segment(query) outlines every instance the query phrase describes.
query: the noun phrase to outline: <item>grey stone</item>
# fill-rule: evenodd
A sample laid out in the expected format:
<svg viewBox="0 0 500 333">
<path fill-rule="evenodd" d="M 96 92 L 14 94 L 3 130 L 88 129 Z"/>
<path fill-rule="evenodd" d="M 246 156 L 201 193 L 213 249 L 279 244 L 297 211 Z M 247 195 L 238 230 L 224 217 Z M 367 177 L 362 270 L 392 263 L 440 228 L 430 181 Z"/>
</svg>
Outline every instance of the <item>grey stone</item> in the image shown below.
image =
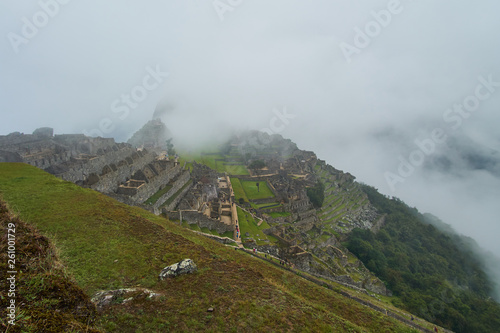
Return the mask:
<svg viewBox="0 0 500 333">
<path fill-rule="evenodd" d="M 147 148 L 158 147 L 166 147 L 166 140 L 171 137 L 171 133 L 163 122 L 159 119 L 154 119 L 145 124 L 143 127 L 133 134 L 133 135 L 128 141 L 128 143 L 135 147 L 139 147 L 143 146 Z"/>
<path fill-rule="evenodd" d="M 161 296 L 161 294 L 156 293 L 151 290 L 147 289 L 139 288 L 125 288 L 121 289 L 111 290 L 97 292 L 90 300 L 95 304 L 97 309 L 100 311 L 104 308 L 110 305 L 114 302 L 119 302 L 120 304 L 132 301 L 134 298 L 143 297 L 151 298 Z M 124 298 L 130 293 L 137 293 L 139 290 L 140 292 L 136 297 L 130 297 Z"/>
<path fill-rule="evenodd" d="M 178 263 L 165 267 L 160 273 L 159 275 L 159 279 L 162 280 L 167 278 L 171 278 L 184 274 L 194 273 L 197 269 L 197 267 L 195 263 L 190 259 L 184 259 Z"/>
<path fill-rule="evenodd" d="M 53 137 L 53 135 L 54 129 L 49 127 L 42 127 L 37 129 L 33 132 L 33 136 L 34 135 L 42 137 Z"/>
<path fill-rule="evenodd" d="M 23 162 L 23 158 L 16 152 L 12 152 L 0 150 L 0 162 Z"/>
</svg>

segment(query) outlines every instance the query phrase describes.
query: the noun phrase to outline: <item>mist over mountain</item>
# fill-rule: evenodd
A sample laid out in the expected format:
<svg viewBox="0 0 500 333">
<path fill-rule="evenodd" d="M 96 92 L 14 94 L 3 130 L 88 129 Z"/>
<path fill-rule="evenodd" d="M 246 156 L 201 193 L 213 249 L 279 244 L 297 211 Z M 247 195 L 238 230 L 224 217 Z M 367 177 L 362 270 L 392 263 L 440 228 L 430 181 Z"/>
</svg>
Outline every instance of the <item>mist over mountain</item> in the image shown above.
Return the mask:
<svg viewBox="0 0 500 333">
<path fill-rule="evenodd" d="M 168 128 L 176 147 L 194 149 L 212 142 L 221 142 L 246 129 L 260 130 L 269 134 L 279 134 L 294 141 L 301 149 L 313 151 L 335 167 L 352 173 L 360 181 L 374 186 L 384 194 L 400 198 L 421 211 L 434 214 L 461 234 L 471 237 L 484 249 L 500 258 L 500 205 L 500 136 L 497 131 L 500 120 L 500 43 L 499 1 L 487 0 L 476 3 L 464 0 L 424 1 L 318 1 L 313 4 L 294 0 L 210 1 L 192 0 L 136 2 L 105 1 L 67 2 L 56 0 L 26 3 L 7 0 L 0 5 L 1 32 L 4 37 L 0 43 L 0 135 L 17 131 L 29 133 L 42 126 L 54 127 L 57 133 L 80 133 L 126 141 L 148 121 L 161 118 Z"/>
</svg>

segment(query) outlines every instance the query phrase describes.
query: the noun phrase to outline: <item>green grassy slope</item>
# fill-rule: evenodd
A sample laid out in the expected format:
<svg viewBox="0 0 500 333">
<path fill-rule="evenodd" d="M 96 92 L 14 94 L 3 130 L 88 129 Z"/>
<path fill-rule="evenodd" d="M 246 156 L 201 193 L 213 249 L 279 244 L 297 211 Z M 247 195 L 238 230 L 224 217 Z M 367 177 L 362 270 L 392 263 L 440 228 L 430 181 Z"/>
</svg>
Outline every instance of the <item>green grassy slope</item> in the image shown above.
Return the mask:
<svg viewBox="0 0 500 333">
<path fill-rule="evenodd" d="M 32 227 L 10 213 L 6 204 L 0 200 L 0 224 L 2 231 L 0 246 L 0 269 L 2 309 L 13 300 L 14 304 L 13 313 L 9 310 L 9 317 L 3 314 L 0 318 L 0 326 L 3 332 L 99 332 L 92 327 L 96 320 L 97 316 L 96 310 L 89 297 L 65 273 L 59 262 L 57 251 L 49 239 L 41 235 Z M 15 277 L 14 285 L 9 283 L 8 293 L 2 281 Z M 18 273 L 9 273 L 13 271 Z"/>
<path fill-rule="evenodd" d="M 96 323 L 102 330 L 111 332 L 204 331 L 223 332 L 258 331 L 336 332 L 408 332 L 413 331 L 393 319 L 331 291 L 311 283 L 291 273 L 277 268 L 263 261 L 252 259 L 249 255 L 224 246 L 138 208 L 124 205 L 94 191 L 63 181 L 29 165 L 0 163 L 0 191 L 3 198 L 14 212 L 54 242 L 68 273 L 87 294 L 92 295 L 98 290 L 137 286 L 150 288 L 163 296 L 153 299 L 139 299 L 123 304 L 117 302 L 100 313 Z M 198 273 L 160 282 L 157 277 L 162 268 L 185 258 L 192 258 L 198 266 Z M 208 307 L 214 307 L 214 312 L 207 312 Z"/>
<path fill-rule="evenodd" d="M 237 207 L 237 211 L 239 224 L 241 232 L 241 235 L 243 242 L 249 237 L 253 238 L 256 242 L 257 246 L 258 245 L 274 244 L 274 237 L 264 234 L 262 230 L 266 229 L 271 227 L 264 221 L 259 227 L 257 221 L 253 218 L 251 214 L 243 210 L 239 207 Z M 248 232 L 249 236 L 247 238 L 246 233 Z M 268 242 L 264 241 L 268 239 Z"/>
<path fill-rule="evenodd" d="M 227 161 L 235 158 L 240 159 L 240 156 L 233 156 L 224 154 L 218 150 L 208 149 L 207 151 L 189 152 L 191 153 L 184 152 L 180 152 L 182 164 L 185 160 L 187 162 L 191 162 L 195 161 L 199 163 L 203 164 L 217 171 L 222 173 L 226 172 L 231 175 L 249 175 L 248 170 L 242 161 L 238 162 L 229 162 Z"/>
<path fill-rule="evenodd" d="M 231 184 L 237 201 L 238 200 L 241 198 L 246 202 L 250 202 L 249 201 L 248 197 L 247 197 L 242 185 L 240 179 L 232 177 L 230 178 Z"/>
</svg>

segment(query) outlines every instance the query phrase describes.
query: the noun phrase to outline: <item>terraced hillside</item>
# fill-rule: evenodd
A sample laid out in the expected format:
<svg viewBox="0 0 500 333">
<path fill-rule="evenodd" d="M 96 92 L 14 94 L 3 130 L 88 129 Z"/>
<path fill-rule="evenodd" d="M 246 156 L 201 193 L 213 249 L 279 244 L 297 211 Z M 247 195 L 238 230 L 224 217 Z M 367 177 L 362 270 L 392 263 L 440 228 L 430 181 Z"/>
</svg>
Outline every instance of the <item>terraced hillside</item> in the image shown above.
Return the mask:
<svg viewBox="0 0 500 333">
<path fill-rule="evenodd" d="M 95 328 L 107 332 L 139 332 L 178 331 L 189 332 L 220 331 L 367 332 L 414 332 L 407 325 L 369 306 L 362 305 L 360 301 L 335 291 L 341 287 L 324 288 L 267 261 L 256 260 L 246 253 L 229 248 L 199 235 L 139 208 L 128 206 L 92 190 L 83 188 L 57 178 L 29 165 L 18 163 L 0 163 L 0 193 L 12 211 L 34 228 L 54 245 L 64 271 L 89 296 L 94 296 L 98 291 L 130 288 L 116 293 L 111 302 L 100 308 L 95 322 Z M 191 258 L 199 266 L 196 273 L 164 281 L 157 280 L 161 269 L 184 258 Z M 18 316 L 17 327 L 27 332 L 38 332 L 37 328 L 32 329 L 34 305 L 28 302 L 21 305 L 24 316 Z M 28 296 L 33 290 L 21 288 L 19 297 Z M 23 259 L 16 263 L 20 272 L 24 264 Z M 7 324 L 2 316 L 2 326 L 7 329 Z M 404 317 L 409 318 L 409 314 L 405 314 L 394 309 Z M 50 308 L 57 304 L 45 304 Z M 17 329 L 9 328 L 12 333 Z M 420 325 L 429 325 L 419 321 Z"/>
<path fill-rule="evenodd" d="M 314 167 L 315 173 L 318 178 L 325 186 L 325 198 L 322 206 L 318 211 L 318 215 L 323 225 L 327 230 L 331 230 L 338 235 L 349 233 L 355 228 L 366 229 L 371 229 L 383 222 L 383 217 L 370 203 L 367 196 L 361 189 L 358 183 L 354 182 L 354 177 L 335 169 L 323 161 L 319 161 Z"/>
</svg>

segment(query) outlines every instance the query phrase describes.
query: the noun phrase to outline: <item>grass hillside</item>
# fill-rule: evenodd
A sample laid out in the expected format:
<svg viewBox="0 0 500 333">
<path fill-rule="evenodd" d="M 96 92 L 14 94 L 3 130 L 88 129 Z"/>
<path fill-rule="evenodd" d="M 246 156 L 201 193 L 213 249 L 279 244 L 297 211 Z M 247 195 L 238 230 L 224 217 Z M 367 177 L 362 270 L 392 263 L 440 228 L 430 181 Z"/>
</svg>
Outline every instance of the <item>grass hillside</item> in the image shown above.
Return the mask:
<svg viewBox="0 0 500 333">
<path fill-rule="evenodd" d="M 1 316 L 1 326 L 4 332 L 65 332 L 69 331 L 78 332 L 101 332 L 91 327 L 97 319 L 97 312 L 89 297 L 68 276 L 61 265 L 55 248 L 48 238 L 41 235 L 32 227 L 10 213 L 7 206 L 4 202 L 0 202 L 0 223 L 2 230 L 11 232 L 3 232 L 1 236 L 0 249 L 0 275 L 3 282 L 8 278 L 15 277 L 15 287 L 11 288 L 10 282 L 7 294 L 2 283 L 2 308 L 13 300 L 18 312 L 10 313 L 12 317 Z M 8 256 L 8 245 L 12 248 L 12 241 L 9 245 L 9 234 L 15 236 L 15 258 Z M 15 326 L 9 325 L 11 318 L 15 320 Z M 14 271 L 18 273 L 6 273 Z"/>
<path fill-rule="evenodd" d="M 264 261 L 254 259 L 250 255 L 224 246 L 138 208 L 125 205 L 96 192 L 56 178 L 34 167 L 23 164 L 0 163 L 0 193 L 12 211 L 50 241 L 59 254 L 62 270 L 53 272 L 57 275 L 67 274 L 89 297 L 100 290 L 130 287 L 148 288 L 159 295 L 152 298 L 116 299 L 94 318 L 95 327 L 106 332 L 210 331 L 215 332 L 275 331 L 318 332 L 415 332 L 413 330 L 384 314 L 373 310 L 335 292 L 312 283 L 290 272 L 278 268 Z M 190 257 L 199 266 L 196 273 L 164 281 L 157 278 L 161 268 Z M 37 293 L 21 284 L 19 288 L 20 299 Z M 28 274 L 20 254 L 17 264 L 21 275 Z M 20 307 L 26 312 L 33 311 L 33 303 L 26 303 Z M 213 312 L 206 311 L 213 307 Z"/>
</svg>

